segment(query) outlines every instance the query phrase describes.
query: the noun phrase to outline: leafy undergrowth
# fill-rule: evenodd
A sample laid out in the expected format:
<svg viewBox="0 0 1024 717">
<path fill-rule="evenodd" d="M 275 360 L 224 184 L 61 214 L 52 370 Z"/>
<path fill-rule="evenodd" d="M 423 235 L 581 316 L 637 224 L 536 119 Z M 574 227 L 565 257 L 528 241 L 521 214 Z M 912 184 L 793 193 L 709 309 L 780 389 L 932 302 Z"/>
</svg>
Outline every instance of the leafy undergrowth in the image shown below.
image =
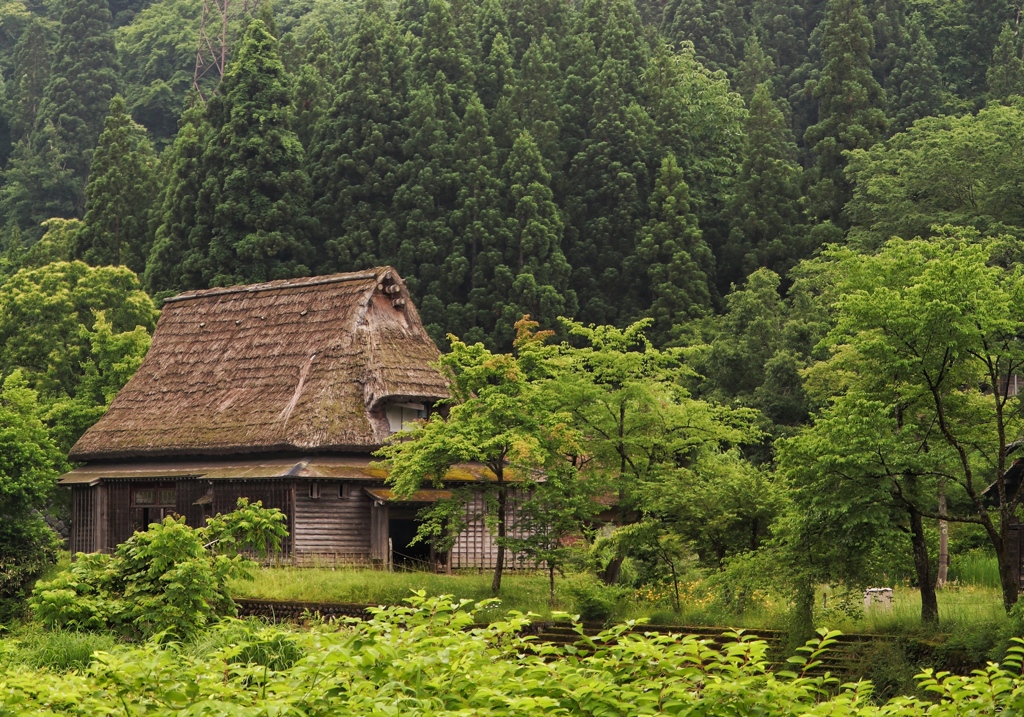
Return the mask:
<svg viewBox="0 0 1024 717">
<path fill-rule="evenodd" d="M 370 622 L 318 625 L 304 632 L 228 619 L 186 643 L 150 641 L 141 645 L 97 652 L 88 668 L 63 672 L 7 661 L 0 668 L 0 714 L 69 715 L 200 715 L 217 716 L 302 715 L 308 717 L 362 715 L 646 715 L 823 715 L 861 717 L 1019 713 L 1024 707 L 1024 683 L 1020 676 L 1019 646 L 1003 668 L 993 665 L 972 677 L 922 675 L 917 681 L 931 699 L 898 697 L 881 706 L 874 703 L 870 682 L 841 686 L 815 666 L 836 635 L 824 632 L 788 662 L 788 670 L 768 672 L 765 643 L 747 635 L 719 650 L 695 639 L 624 633 L 630 625 L 619 625 L 580 646 L 537 645 L 519 633 L 527 618 L 515 612 L 484 627 L 476 626 L 482 606 L 417 595 L 406 606 L 381 609 Z"/>
</svg>

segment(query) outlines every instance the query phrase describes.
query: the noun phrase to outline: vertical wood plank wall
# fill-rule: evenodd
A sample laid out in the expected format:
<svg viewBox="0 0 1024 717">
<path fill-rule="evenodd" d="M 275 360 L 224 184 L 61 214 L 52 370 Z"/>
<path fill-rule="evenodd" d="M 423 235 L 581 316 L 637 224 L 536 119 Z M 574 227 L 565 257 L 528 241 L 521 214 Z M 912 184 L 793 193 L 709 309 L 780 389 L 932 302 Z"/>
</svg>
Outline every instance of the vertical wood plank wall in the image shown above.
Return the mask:
<svg viewBox="0 0 1024 717">
<path fill-rule="evenodd" d="M 296 557 L 301 555 L 318 556 L 341 562 L 366 562 L 370 559 L 371 547 L 371 512 L 372 500 L 359 486 L 351 486 L 346 492 L 347 498 L 339 497 L 340 482 L 318 482 L 320 497 L 310 497 L 310 482 L 298 480 L 295 485 L 295 513 L 294 550 Z"/>
<path fill-rule="evenodd" d="M 486 508 L 484 496 L 478 493 L 473 496 L 466 509 L 466 528 L 458 537 L 450 554 L 451 568 L 456 569 L 465 569 L 469 568 L 486 569 L 495 567 L 497 555 L 497 546 L 494 538 L 484 519 Z M 506 507 L 506 522 L 509 535 L 521 537 L 522 533 L 516 529 L 516 506 L 520 500 L 516 489 L 511 489 Z M 534 566 L 522 562 L 519 555 L 506 551 L 505 564 L 506 568 L 528 568 Z"/>
<path fill-rule="evenodd" d="M 257 481 L 233 480 L 213 482 L 213 514 L 229 513 L 236 509 L 238 497 L 246 497 L 250 502 L 261 501 L 264 508 L 276 508 L 282 511 L 287 518 L 286 525 L 289 535 L 282 547 L 283 551 L 287 554 L 292 550 L 294 538 L 293 534 L 295 522 L 292 483 L 291 479 L 285 480 L 261 480 Z"/>
<path fill-rule="evenodd" d="M 100 547 L 97 542 L 96 499 L 98 492 L 95 487 L 87 486 L 73 486 L 72 491 L 72 512 L 70 542 L 70 547 L 72 554 L 80 552 L 89 553 L 97 551 Z"/>
</svg>

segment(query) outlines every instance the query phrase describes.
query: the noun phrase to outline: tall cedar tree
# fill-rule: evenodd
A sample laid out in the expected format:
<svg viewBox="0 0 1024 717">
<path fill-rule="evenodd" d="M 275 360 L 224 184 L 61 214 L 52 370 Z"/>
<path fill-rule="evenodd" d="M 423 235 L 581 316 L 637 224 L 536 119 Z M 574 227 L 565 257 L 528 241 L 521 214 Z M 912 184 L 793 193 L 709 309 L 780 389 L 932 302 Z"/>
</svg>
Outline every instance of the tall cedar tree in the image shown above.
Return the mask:
<svg viewBox="0 0 1024 717">
<path fill-rule="evenodd" d="M 315 258 L 310 238 L 313 226 L 309 216 L 310 182 L 302 166 L 304 154 L 298 138 L 290 128 L 291 114 L 290 95 L 276 41 L 260 18 L 250 21 L 232 63 L 226 72 L 216 101 L 207 106 L 212 131 L 202 159 L 203 184 L 199 198 L 199 212 L 185 265 L 198 270 L 203 286 L 256 282 L 309 274 Z"/>
<path fill-rule="evenodd" d="M 204 122 L 202 106 L 196 104 L 183 113 L 179 130 L 173 144 L 162 156 L 162 167 L 165 185 L 154 221 L 156 228 L 152 246 L 145 268 L 144 283 L 149 293 L 176 292 L 190 287 L 201 286 L 199 277 L 189 277 L 184 273 L 183 260 L 188 251 L 189 239 L 197 220 L 196 203 L 202 182 L 201 163 L 208 127 Z"/>
<path fill-rule="evenodd" d="M 38 18 L 34 16 L 19 38 L 14 50 L 13 59 L 13 72 L 7 86 L 7 94 L 10 104 L 10 126 L 12 138 L 15 142 L 26 137 L 32 130 L 35 125 L 40 102 L 50 77 L 52 59 L 45 24 Z"/>
<path fill-rule="evenodd" d="M 579 294 L 582 318 L 588 322 L 613 323 L 632 314 L 637 307 L 629 305 L 630 286 L 624 272 L 625 261 L 633 254 L 638 233 L 646 218 L 646 198 L 650 188 L 649 155 L 653 148 L 653 122 L 637 100 L 640 69 L 647 64 L 646 48 L 637 45 L 639 17 L 631 3 L 623 0 L 592 0 L 586 4 L 580 18 L 583 28 L 594 41 L 598 69 L 593 82 L 587 136 L 570 166 L 567 208 L 573 229 L 567 245 L 576 262 L 573 282 Z"/>
<path fill-rule="evenodd" d="M 397 254 L 389 251 L 387 256 L 396 256 L 399 271 L 410 278 L 410 287 L 424 297 L 419 304 L 424 323 L 436 340 L 444 337 L 445 306 L 457 300 L 458 288 L 449 283 L 443 271 L 446 257 L 459 249 L 448 224 L 448 215 L 454 207 L 458 191 L 458 178 L 451 160 L 454 143 L 461 129 L 461 118 L 472 93 L 474 78 L 469 57 L 464 51 L 451 6 L 444 0 L 429 0 L 421 21 L 424 36 L 412 40 L 412 74 L 416 87 L 411 96 L 406 124 L 407 139 L 403 147 L 405 160 L 401 169 L 403 184 L 396 192 L 394 202 L 398 217 L 399 244 Z"/>
<path fill-rule="evenodd" d="M 494 141 L 489 134 L 487 112 L 478 97 L 472 97 L 463 119 L 463 126 L 454 149 L 454 159 L 460 181 L 456 206 L 451 215 L 451 229 L 460 250 L 450 254 L 445 263 L 444 272 L 451 280 L 460 283 L 465 299 L 464 303 L 455 302 L 448 306 L 450 332 L 459 333 L 469 342 L 490 341 L 494 335 L 496 298 L 491 281 L 495 269 L 504 263 L 503 251 L 511 244 L 511 225 L 504 209 L 505 187 L 499 175 L 499 163 Z"/>
<path fill-rule="evenodd" d="M 907 25 L 907 45 L 899 49 L 893 70 L 887 81 L 887 92 L 890 120 L 889 127 L 890 135 L 907 130 L 915 121 L 924 117 L 939 114 L 946 104 L 946 92 L 943 86 L 943 80 L 938 66 L 935 48 L 925 33 L 924 25 L 920 15 L 916 13 L 909 18 Z"/>
<path fill-rule="evenodd" d="M 118 64 L 110 12 L 106 0 L 65 0 L 61 17 L 57 44 L 54 50 L 55 64 L 40 105 L 37 120 L 37 129 L 44 130 L 46 123 L 52 123 L 67 155 L 67 163 L 76 178 L 77 211 L 84 209 L 84 185 L 92 153 L 101 132 L 110 101 L 118 89 Z"/>
<path fill-rule="evenodd" d="M 690 320 L 705 315 L 713 307 L 709 288 L 714 278 L 714 258 L 710 249 L 704 241 L 695 216 L 689 209 L 689 191 L 674 155 L 668 154 L 662 162 L 654 190 L 649 201 L 650 219 L 642 231 L 635 257 L 647 274 L 638 280 L 638 284 L 645 287 L 643 302 L 650 306 L 649 314 L 654 320 L 649 336 L 657 343 L 663 343 L 670 339 L 674 328 Z"/>
<path fill-rule="evenodd" d="M 40 224 L 49 218 L 60 217 L 66 218 L 75 216 L 78 197 L 76 180 L 69 166 L 69 159 L 54 123 L 48 122 L 18 142 L 3 173 L 3 184 L 0 188 L 0 205 L 6 223 L 20 228 L 28 242 L 38 240 L 44 231 Z"/>
<path fill-rule="evenodd" d="M 294 85 L 294 102 L 295 112 L 294 129 L 304 149 L 308 151 L 317 125 L 325 110 L 331 106 L 332 94 L 338 72 L 334 57 L 334 46 L 322 25 L 314 33 L 307 43 L 305 60 L 296 74 Z"/>
<path fill-rule="evenodd" d="M 509 36 L 514 58 L 517 66 L 530 45 L 544 37 L 552 38 L 559 50 L 571 31 L 572 14 L 569 4 L 562 0 L 508 0 L 504 1 Z"/>
<path fill-rule="evenodd" d="M 818 104 L 818 123 L 808 128 L 804 138 L 816 158 L 811 195 L 813 209 L 818 218 L 839 224 L 844 205 L 853 193 L 850 184 L 843 174 L 846 164 L 843 152 L 869 148 L 885 133 L 884 92 L 872 73 L 871 56 L 873 45 L 872 29 L 860 0 L 830 0 L 824 22 L 821 49 L 821 74 L 813 88 L 813 96 Z"/>
<path fill-rule="evenodd" d="M 747 32 L 743 22 L 743 14 L 735 0 L 669 0 L 665 5 L 662 29 L 663 34 L 675 43 L 692 42 L 698 58 L 708 69 L 725 71 L 731 74 L 736 70 L 742 53 L 743 39 Z"/>
<path fill-rule="evenodd" d="M 988 90 L 990 98 L 997 101 L 1006 101 L 1009 97 L 1024 95 L 1024 62 L 1021 58 L 1021 51 L 1014 31 L 1008 22 L 1000 33 L 987 74 Z"/>
<path fill-rule="evenodd" d="M 735 76 L 734 87 L 749 105 L 750 101 L 759 85 L 772 80 L 775 72 L 775 66 L 772 60 L 765 52 L 756 34 L 752 33 L 748 38 L 744 47 L 744 57 L 739 63 Z"/>
<path fill-rule="evenodd" d="M 407 87 L 407 56 L 385 4 L 379 0 L 369 0 L 354 32 L 348 41 L 335 100 L 316 127 L 310 149 L 309 167 L 316 200 L 313 208 L 326 243 L 327 270 L 350 270 L 394 260 L 397 243 L 395 218 L 392 209 L 395 192 L 400 184 L 403 159 L 402 147 L 406 139 Z"/>
<path fill-rule="evenodd" d="M 730 234 L 722 255 L 722 270 L 728 283 L 738 283 L 757 268 L 766 267 L 783 275 L 798 261 L 809 254 L 805 244 L 806 222 L 800 185 L 802 171 L 797 161 L 797 149 L 783 115 L 771 97 L 769 84 L 759 85 L 753 96 L 746 125 L 746 142 L 741 170 L 731 199 L 728 213 L 732 219 Z"/>
<path fill-rule="evenodd" d="M 94 155 L 86 191 L 86 211 L 82 228 L 77 237 L 76 256 L 92 266 L 126 265 L 139 275 L 144 271 L 150 243 L 150 211 L 157 194 L 157 158 L 144 129 L 127 115 L 123 98 L 116 94 L 110 104 L 110 111 Z"/>
<path fill-rule="evenodd" d="M 504 264 L 495 269 L 496 294 L 500 297 L 494 310 L 497 317 L 495 332 L 496 336 L 511 335 L 516 322 L 525 314 L 531 315 L 543 325 L 554 326 L 559 316 L 574 314 L 577 307 L 575 293 L 567 287 L 571 269 L 561 248 L 563 223 L 550 186 L 550 176 L 546 170 L 539 150 L 530 133 L 525 130 L 517 139 L 504 169 L 511 204 L 512 236 L 504 255 Z"/>
</svg>

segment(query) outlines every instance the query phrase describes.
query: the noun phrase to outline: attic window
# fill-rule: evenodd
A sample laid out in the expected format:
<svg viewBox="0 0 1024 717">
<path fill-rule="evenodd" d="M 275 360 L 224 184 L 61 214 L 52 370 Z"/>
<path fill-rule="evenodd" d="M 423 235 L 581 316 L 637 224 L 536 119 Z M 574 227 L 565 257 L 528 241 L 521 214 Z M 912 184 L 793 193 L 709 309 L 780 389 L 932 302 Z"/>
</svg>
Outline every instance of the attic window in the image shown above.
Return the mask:
<svg viewBox="0 0 1024 717">
<path fill-rule="evenodd" d="M 386 413 L 390 429 L 393 433 L 411 428 L 416 420 L 423 419 L 427 417 L 426 407 L 422 404 L 414 403 L 392 403 L 387 406 Z"/>
</svg>

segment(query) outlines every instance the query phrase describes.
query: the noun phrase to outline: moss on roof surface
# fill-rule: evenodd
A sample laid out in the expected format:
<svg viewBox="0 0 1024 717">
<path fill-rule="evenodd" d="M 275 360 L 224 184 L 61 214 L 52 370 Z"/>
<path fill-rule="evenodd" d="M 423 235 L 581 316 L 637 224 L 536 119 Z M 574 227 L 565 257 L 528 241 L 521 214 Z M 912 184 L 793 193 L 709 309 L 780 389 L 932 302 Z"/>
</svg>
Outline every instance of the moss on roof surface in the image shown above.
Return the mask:
<svg viewBox="0 0 1024 717">
<path fill-rule="evenodd" d="M 437 400 L 448 395 L 443 377 L 430 365 L 440 354 L 423 328 L 403 282 L 393 269 L 385 267 L 362 272 L 273 282 L 257 285 L 193 292 L 166 301 L 150 350 L 140 369 L 116 397 L 106 415 L 79 440 L 69 455 L 76 461 L 132 458 L 231 455 L 288 451 L 372 452 L 390 433 L 384 407 L 387 400 Z"/>
</svg>

